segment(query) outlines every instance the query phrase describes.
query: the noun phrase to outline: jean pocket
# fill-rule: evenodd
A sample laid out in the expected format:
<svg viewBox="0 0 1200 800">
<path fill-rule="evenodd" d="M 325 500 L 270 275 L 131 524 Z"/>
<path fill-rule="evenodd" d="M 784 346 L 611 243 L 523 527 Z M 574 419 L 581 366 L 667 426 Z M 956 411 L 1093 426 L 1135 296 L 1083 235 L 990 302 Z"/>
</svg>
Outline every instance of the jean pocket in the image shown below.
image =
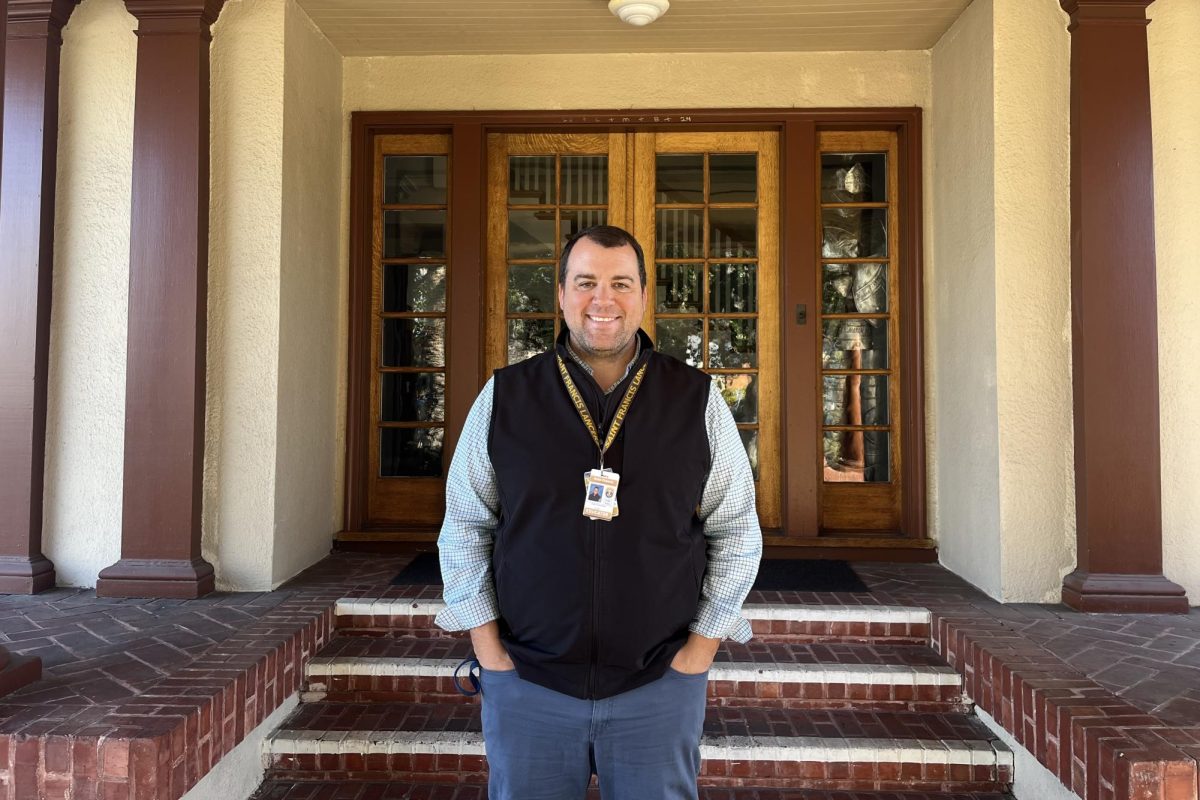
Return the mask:
<svg viewBox="0 0 1200 800">
<path fill-rule="evenodd" d="M 672 675 L 684 679 L 693 679 L 708 678 L 709 670 L 699 673 L 685 673 L 680 671 L 669 665 L 667 671 L 667 675 Z"/>
<path fill-rule="evenodd" d="M 504 670 L 492 670 L 485 668 L 480 664 L 479 669 L 481 674 L 496 677 L 515 676 L 517 672 L 516 668 Z"/>
</svg>

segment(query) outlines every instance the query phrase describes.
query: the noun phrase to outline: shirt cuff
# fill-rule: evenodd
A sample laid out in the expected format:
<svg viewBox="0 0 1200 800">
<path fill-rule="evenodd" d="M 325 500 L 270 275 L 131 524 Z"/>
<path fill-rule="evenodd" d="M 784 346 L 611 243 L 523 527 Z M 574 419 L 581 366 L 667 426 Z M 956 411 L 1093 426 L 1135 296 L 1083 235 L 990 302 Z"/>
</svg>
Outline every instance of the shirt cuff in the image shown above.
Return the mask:
<svg viewBox="0 0 1200 800">
<path fill-rule="evenodd" d="M 452 605 L 448 605 L 435 616 L 435 624 L 442 629 L 449 632 L 468 630 L 498 619 L 500 615 L 494 593 L 487 593 Z"/>
<path fill-rule="evenodd" d="M 748 621 L 738 612 L 721 612 L 713 604 L 702 602 L 696 618 L 689 626 L 689 631 L 693 632 L 705 637 L 715 639 L 729 639 L 738 643 L 747 643 L 752 637 L 752 630 Z"/>
</svg>

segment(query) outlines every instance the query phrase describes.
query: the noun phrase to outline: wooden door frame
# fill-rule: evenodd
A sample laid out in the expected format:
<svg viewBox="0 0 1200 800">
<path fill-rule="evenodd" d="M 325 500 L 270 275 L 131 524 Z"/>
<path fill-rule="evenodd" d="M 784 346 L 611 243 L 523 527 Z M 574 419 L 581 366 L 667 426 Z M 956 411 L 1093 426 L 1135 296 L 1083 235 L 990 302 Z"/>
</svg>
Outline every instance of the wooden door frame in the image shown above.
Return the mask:
<svg viewBox="0 0 1200 800">
<path fill-rule="evenodd" d="M 813 153 L 817 130 L 891 130 L 897 133 L 901 163 L 901 259 L 907 270 L 901 285 L 901 358 L 908 367 L 902 374 L 903 511 L 902 536 L 837 538 L 765 534 L 767 544 L 810 547 L 824 555 L 845 556 L 869 548 L 873 558 L 933 560 L 936 553 L 927 535 L 924 403 L 922 224 L 922 109 L 901 107 L 861 109 L 676 109 L 545 111 L 359 111 L 351 114 L 350 237 L 348 367 L 344 530 L 337 535 L 339 542 L 382 538 L 430 540 L 431 530 L 397 531 L 394 526 L 372 526 L 366 515 L 367 440 L 370 415 L 362 413 L 369 384 L 369 344 L 362 315 L 370 313 L 371 259 L 370 223 L 374 137 L 381 134 L 430 133 L 450 134 L 457 207 L 449 212 L 463 221 L 451 226 L 451 247 L 458 255 L 448 297 L 448 311 L 465 329 L 449 339 L 447 385 L 483 384 L 483 327 L 478 318 L 485 272 L 485 141 L 490 132 L 603 132 L 773 130 L 781 133 L 781 264 L 813 256 L 816 231 L 796 214 L 808 203 L 800 193 L 803 180 L 815 181 L 815 164 L 791 153 Z M 786 455 L 782 480 L 784 530 L 806 531 L 805 521 L 795 518 L 797 503 L 788 502 L 789 484 L 797 485 L 805 477 Z M 472 401 L 448 390 L 446 429 L 448 454 Z M 788 347 L 789 315 L 781 314 L 781 363 L 803 364 L 813 356 Z M 795 421 L 783 427 L 784 451 L 809 428 L 816 436 L 816 419 Z M 814 290 L 789 285 L 785 276 L 781 292 L 785 307 L 808 290 L 810 308 L 816 307 Z M 780 386 L 785 394 L 790 383 L 785 370 Z M 461 317 L 469 307 L 476 313 Z"/>
</svg>

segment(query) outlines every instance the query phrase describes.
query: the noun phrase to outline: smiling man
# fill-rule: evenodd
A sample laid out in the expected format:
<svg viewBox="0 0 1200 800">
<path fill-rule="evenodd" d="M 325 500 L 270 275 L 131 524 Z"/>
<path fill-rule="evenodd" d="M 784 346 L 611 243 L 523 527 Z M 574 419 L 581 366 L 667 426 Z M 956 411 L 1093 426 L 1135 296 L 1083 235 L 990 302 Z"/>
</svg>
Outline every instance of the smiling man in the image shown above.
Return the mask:
<svg viewBox="0 0 1200 800">
<path fill-rule="evenodd" d="M 446 515 L 439 542 L 446 606 L 436 620 L 446 630 L 469 630 L 481 675 L 490 800 L 582 800 L 594 772 L 604 800 L 695 799 L 709 666 L 723 637 L 745 643 L 751 635 L 740 609 L 756 575 L 762 548 L 751 469 L 732 415 L 707 375 L 657 351 L 640 326 L 648 300 L 643 250 L 632 236 L 618 227 L 598 226 L 581 231 L 564 246 L 559 268 L 559 301 L 566 326 L 551 351 L 497 371 L 478 397 L 465 425 L 448 474 Z"/>
</svg>

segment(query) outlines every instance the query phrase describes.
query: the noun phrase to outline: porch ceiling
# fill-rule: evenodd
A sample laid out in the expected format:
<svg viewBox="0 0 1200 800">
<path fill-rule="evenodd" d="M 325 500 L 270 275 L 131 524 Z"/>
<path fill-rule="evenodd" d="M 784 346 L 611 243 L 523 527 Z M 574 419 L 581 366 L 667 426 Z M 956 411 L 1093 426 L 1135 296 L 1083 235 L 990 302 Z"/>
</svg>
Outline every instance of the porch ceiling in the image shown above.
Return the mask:
<svg viewBox="0 0 1200 800">
<path fill-rule="evenodd" d="M 669 12 L 654 24 L 638 29 L 623 23 L 608 12 L 606 0 L 334 0 L 298 0 L 300 4 L 341 53 L 347 56 L 650 52 L 762 52 L 785 51 L 921 50 L 931 47 L 972 0 L 673 0 Z"/>
</svg>

